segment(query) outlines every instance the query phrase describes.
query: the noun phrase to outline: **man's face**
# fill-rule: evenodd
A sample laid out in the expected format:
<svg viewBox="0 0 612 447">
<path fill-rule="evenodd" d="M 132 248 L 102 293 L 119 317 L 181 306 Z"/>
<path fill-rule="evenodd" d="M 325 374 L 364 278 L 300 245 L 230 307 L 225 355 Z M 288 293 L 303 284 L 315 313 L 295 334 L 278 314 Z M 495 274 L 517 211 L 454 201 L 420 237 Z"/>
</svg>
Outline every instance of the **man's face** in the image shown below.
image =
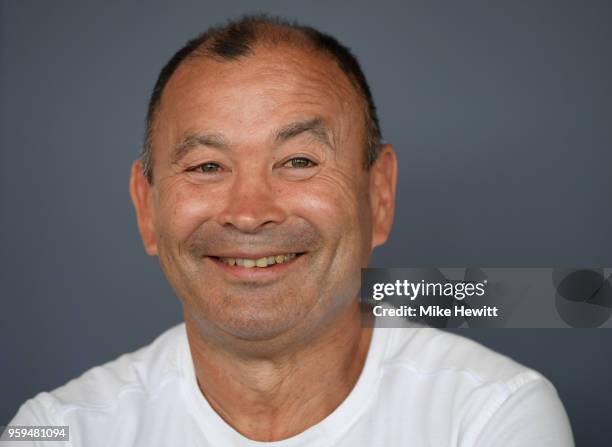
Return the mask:
<svg viewBox="0 0 612 447">
<path fill-rule="evenodd" d="M 395 178 L 395 161 L 391 148 L 385 148 L 386 166 L 376 180 L 364 167 L 364 117 L 362 100 L 343 72 L 323 55 L 281 47 L 271 50 L 257 48 L 254 55 L 227 63 L 201 57 L 187 61 L 178 68 L 164 90 L 153 131 L 154 183 L 150 186 L 143 180 L 138 161 L 132 173 L 132 192 L 147 253 L 159 255 L 161 266 L 184 305 L 186 313 L 208 327 L 244 339 L 265 340 L 287 333 L 304 334 L 329 322 L 353 302 L 359 290 L 360 268 L 367 265 L 372 248 L 385 240 L 391 224 L 393 196 L 382 220 L 377 214 L 381 208 L 380 182 L 392 197 Z M 384 185 L 385 174 L 393 185 Z"/>
</svg>

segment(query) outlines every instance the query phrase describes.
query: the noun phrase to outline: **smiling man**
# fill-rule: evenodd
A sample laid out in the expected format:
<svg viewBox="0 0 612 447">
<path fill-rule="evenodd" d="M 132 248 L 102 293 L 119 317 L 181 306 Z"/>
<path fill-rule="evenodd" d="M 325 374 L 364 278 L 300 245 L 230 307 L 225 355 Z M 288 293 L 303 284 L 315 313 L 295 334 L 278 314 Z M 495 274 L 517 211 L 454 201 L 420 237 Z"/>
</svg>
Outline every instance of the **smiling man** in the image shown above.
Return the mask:
<svg viewBox="0 0 612 447">
<path fill-rule="evenodd" d="M 463 338 L 432 329 L 376 329 L 362 325 L 358 300 L 361 268 L 367 266 L 372 250 L 386 241 L 393 220 L 397 163 L 392 146 L 382 143 L 375 108 L 366 80 L 354 56 L 334 39 L 311 28 L 262 17 L 249 17 L 209 30 L 180 49 L 161 72 L 150 101 L 144 152 L 132 166 L 130 190 L 146 252 L 159 258 L 162 269 L 183 304 L 185 322 L 163 334 L 150 345 L 91 371 L 62 387 L 24 403 L 12 425 L 69 425 L 72 445 L 152 446 L 158 445 L 238 446 L 242 445 L 301 446 L 573 446 L 566 414 L 552 385 L 539 374 Z"/>
</svg>

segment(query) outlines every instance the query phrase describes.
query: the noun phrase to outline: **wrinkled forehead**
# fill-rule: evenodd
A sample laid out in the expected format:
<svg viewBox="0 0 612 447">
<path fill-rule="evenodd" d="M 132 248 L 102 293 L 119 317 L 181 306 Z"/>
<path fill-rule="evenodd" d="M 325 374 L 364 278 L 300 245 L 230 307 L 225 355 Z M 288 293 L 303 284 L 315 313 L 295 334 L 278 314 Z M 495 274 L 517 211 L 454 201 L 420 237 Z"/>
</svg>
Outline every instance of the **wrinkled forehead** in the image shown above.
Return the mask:
<svg viewBox="0 0 612 447">
<path fill-rule="evenodd" d="M 276 127 L 294 119 L 321 118 L 330 129 L 338 144 L 356 138 L 363 142 L 365 127 L 364 100 L 353 83 L 331 58 L 317 51 L 277 45 L 273 48 L 256 47 L 251 55 L 232 61 L 219 61 L 207 56 L 195 56 L 185 61 L 173 75 L 163 92 L 154 124 L 154 145 L 170 145 L 177 140 L 186 132 L 206 130 L 221 133 L 236 141 L 263 138 Z"/>
</svg>

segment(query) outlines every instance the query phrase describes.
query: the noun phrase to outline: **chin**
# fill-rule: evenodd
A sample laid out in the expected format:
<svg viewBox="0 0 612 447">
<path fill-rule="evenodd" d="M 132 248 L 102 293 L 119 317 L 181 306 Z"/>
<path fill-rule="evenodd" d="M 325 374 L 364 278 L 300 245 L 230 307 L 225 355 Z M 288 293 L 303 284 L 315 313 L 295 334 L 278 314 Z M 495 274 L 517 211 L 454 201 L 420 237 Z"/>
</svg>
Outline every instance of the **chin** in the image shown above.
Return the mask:
<svg viewBox="0 0 612 447">
<path fill-rule="evenodd" d="M 265 341 L 279 338 L 284 334 L 290 332 L 295 326 L 299 325 L 299 319 L 294 315 L 288 315 L 285 313 L 281 315 L 274 315 L 277 313 L 261 313 L 256 312 L 237 312 L 222 319 L 217 319 L 217 324 L 227 333 L 236 338 L 249 341 Z"/>
<path fill-rule="evenodd" d="M 302 324 L 311 307 L 304 301 L 297 301 L 293 294 L 271 298 L 275 294 L 262 296 L 258 294 L 252 294 L 248 296 L 243 295 L 238 299 L 228 297 L 202 309 L 206 315 L 205 319 L 212 322 L 225 333 L 239 339 L 253 341 L 263 341 L 278 338 Z"/>
</svg>

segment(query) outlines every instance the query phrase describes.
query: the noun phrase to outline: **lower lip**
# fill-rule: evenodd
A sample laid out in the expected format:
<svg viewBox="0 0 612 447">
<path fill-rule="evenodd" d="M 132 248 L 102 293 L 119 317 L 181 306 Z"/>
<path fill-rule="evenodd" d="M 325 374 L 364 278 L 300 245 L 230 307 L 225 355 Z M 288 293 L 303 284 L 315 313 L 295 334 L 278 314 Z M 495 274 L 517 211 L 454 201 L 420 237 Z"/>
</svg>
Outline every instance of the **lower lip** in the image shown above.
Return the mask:
<svg viewBox="0 0 612 447">
<path fill-rule="evenodd" d="M 229 265 L 217 258 L 211 257 L 207 257 L 207 259 L 214 263 L 219 268 L 232 277 L 245 281 L 250 281 L 265 282 L 274 280 L 280 277 L 299 262 L 304 254 L 299 254 L 293 259 L 280 264 L 276 264 L 266 267 L 254 267 L 248 268 L 237 265 Z"/>
</svg>

